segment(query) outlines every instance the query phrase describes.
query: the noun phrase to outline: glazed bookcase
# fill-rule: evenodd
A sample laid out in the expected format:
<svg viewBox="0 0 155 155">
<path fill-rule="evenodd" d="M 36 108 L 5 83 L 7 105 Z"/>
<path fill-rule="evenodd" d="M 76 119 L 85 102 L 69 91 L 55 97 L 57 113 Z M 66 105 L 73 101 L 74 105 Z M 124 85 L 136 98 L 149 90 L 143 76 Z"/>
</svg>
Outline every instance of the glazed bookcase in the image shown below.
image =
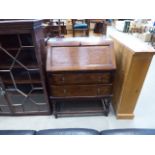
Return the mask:
<svg viewBox="0 0 155 155">
<path fill-rule="evenodd" d="M 44 64 L 45 58 L 44 37 L 41 25 L 42 24 L 41 20 L 10 20 L 8 21 L 1 21 L 0 24 L 0 115 L 13 115 L 46 114 L 50 114 L 50 108 L 49 106 L 45 82 L 46 80 L 44 76 L 45 74 Z"/>
</svg>

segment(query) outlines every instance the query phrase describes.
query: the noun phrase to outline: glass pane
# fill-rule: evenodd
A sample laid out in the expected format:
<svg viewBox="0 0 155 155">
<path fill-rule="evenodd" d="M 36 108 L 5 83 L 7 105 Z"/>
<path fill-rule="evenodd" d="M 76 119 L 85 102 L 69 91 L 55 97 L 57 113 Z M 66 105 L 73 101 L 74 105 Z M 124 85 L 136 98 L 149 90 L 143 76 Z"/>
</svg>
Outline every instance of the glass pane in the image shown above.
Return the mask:
<svg viewBox="0 0 155 155">
<path fill-rule="evenodd" d="M 38 107 L 35 103 L 28 99 L 28 101 L 27 99 L 23 105 L 25 111 L 30 112 L 35 112 L 39 111 Z"/>
<path fill-rule="evenodd" d="M 31 112 L 48 111 L 48 108 L 46 104 L 45 99 L 42 88 L 40 87 L 36 87 L 36 84 L 32 90 L 31 86 L 28 84 L 22 84 L 18 85 L 19 90 L 25 94 L 24 96 L 22 93 L 18 92 L 18 88 L 17 90 L 15 89 L 11 91 L 10 91 L 11 89 L 7 91 L 8 96 L 11 101 L 11 103 L 15 111 L 15 113 L 27 112 Z M 35 90 L 36 89 L 38 90 Z"/>
<path fill-rule="evenodd" d="M 31 34 L 20 34 L 20 38 L 21 40 L 22 46 L 33 46 L 33 43 Z"/>
<path fill-rule="evenodd" d="M 23 48 L 25 49 L 21 49 L 19 55 L 18 54 L 17 60 L 21 62 L 21 63 L 29 68 L 34 68 L 38 65 L 37 60 L 35 54 L 34 48 Z"/>
<path fill-rule="evenodd" d="M 48 112 L 49 110 L 48 106 L 46 105 L 48 104 L 43 104 L 45 105 L 38 105 L 38 108 L 40 112 Z"/>
<path fill-rule="evenodd" d="M 9 69 L 8 71 L 0 71 L 0 75 L 2 79 L 4 84 L 13 84 L 10 74 L 10 73 Z"/>
<path fill-rule="evenodd" d="M 6 100 L 6 99 L 2 93 L 3 90 L 4 92 L 4 88 L 2 86 L 1 79 L 0 81 L 0 112 L 1 114 L 6 113 L 11 113 L 10 109 Z"/>
<path fill-rule="evenodd" d="M 29 71 L 32 81 L 33 85 L 35 82 L 37 84 L 41 83 L 41 79 L 39 70 L 32 70 L 34 71 Z"/>
<path fill-rule="evenodd" d="M 31 94 L 30 93 L 30 98 L 38 104 L 44 104 L 45 102 L 45 97 L 43 91 L 44 90 L 33 90 Z"/>
<path fill-rule="evenodd" d="M 7 105 L 7 103 L 4 97 L 5 96 L 0 95 L 0 106 L 3 105 Z"/>
<path fill-rule="evenodd" d="M 7 91 L 8 96 L 11 102 L 11 104 L 13 108 L 15 113 L 23 113 L 24 112 L 23 105 L 22 105 L 24 102 L 26 98 L 27 97 L 25 97 L 19 93 L 15 90 L 11 90 L 13 91 Z"/>
<path fill-rule="evenodd" d="M 29 72 L 30 71 L 25 70 L 27 69 L 22 68 L 20 69 L 16 68 L 12 68 L 10 73 L 11 75 L 11 77 L 14 82 L 15 87 L 20 90 L 23 91 L 21 88 L 21 84 L 31 84 L 32 81 L 31 76 Z M 30 90 L 33 88 L 31 87 L 33 86 L 29 85 L 30 86 Z"/>
<path fill-rule="evenodd" d="M 13 59 L 4 51 L 0 49 L 0 69 L 9 69 L 12 63 L 13 63 Z M 7 51 L 11 56 L 15 57 L 17 53 L 17 50 L 7 50 Z"/>
<path fill-rule="evenodd" d="M 0 35 L 0 43 L 2 47 L 7 48 L 16 48 L 20 47 L 18 37 L 17 35 L 12 34 L 10 35 Z"/>
<path fill-rule="evenodd" d="M 8 97 L 10 98 L 12 106 L 13 105 L 22 105 L 22 104 L 24 101 L 25 97 L 22 96 L 24 95 L 22 95 L 16 91 L 15 90 L 13 91 L 7 91 L 8 93 Z"/>
</svg>

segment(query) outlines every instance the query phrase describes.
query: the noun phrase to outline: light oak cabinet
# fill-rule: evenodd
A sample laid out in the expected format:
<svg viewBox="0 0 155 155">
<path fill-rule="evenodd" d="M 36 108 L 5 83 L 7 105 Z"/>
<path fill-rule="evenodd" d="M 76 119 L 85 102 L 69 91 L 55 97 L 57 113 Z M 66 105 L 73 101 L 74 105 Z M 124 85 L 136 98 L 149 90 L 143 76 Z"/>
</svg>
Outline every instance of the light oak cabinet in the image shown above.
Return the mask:
<svg viewBox="0 0 155 155">
<path fill-rule="evenodd" d="M 137 39 L 132 36 L 118 32 L 119 33 L 115 33 L 111 34 L 112 39 L 113 37 L 114 44 L 114 48 L 116 59 L 117 68 L 115 76 L 114 89 L 113 105 L 116 113 L 117 118 L 121 118 L 132 119 L 134 116 L 134 110 L 144 81 L 150 64 L 153 56 L 155 54 L 155 50 L 151 47 L 145 43 L 144 43 L 138 39 Z"/>
</svg>

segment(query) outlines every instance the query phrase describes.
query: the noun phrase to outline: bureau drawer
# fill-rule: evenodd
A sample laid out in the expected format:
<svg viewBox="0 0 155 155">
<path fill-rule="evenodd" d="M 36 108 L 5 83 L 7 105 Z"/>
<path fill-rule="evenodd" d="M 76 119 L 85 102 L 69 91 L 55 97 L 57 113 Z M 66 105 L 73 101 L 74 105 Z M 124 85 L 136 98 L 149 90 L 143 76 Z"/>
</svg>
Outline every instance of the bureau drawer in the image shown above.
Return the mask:
<svg viewBox="0 0 155 155">
<path fill-rule="evenodd" d="M 51 85 L 55 85 L 70 84 L 107 84 L 112 82 L 112 72 L 107 72 L 103 73 L 74 73 L 58 74 L 53 74 L 49 76 L 49 80 Z"/>
<path fill-rule="evenodd" d="M 51 88 L 50 92 L 51 90 L 51 96 L 58 97 L 76 96 L 94 96 L 111 95 L 112 93 L 112 85 L 68 85 L 66 86 L 53 86 L 49 87 Z"/>
</svg>

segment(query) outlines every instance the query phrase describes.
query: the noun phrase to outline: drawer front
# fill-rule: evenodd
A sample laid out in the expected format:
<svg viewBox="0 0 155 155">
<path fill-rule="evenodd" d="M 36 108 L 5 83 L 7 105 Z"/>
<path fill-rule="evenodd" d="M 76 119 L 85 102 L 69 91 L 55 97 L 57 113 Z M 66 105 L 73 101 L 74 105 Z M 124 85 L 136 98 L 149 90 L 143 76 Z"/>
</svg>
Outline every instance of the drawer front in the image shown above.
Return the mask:
<svg viewBox="0 0 155 155">
<path fill-rule="evenodd" d="M 112 93 L 112 85 L 71 85 L 69 86 L 53 86 L 49 87 L 51 88 L 51 96 L 58 97 L 80 96 L 94 96 L 111 95 Z"/>
<path fill-rule="evenodd" d="M 112 82 L 112 73 L 110 72 L 107 72 L 103 73 L 76 73 L 60 74 L 51 74 L 53 75 L 49 76 L 49 80 L 51 85 L 58 85 L 71 84 L 75 85 L 73 84 L 107 84 Z"/>
</svg>

